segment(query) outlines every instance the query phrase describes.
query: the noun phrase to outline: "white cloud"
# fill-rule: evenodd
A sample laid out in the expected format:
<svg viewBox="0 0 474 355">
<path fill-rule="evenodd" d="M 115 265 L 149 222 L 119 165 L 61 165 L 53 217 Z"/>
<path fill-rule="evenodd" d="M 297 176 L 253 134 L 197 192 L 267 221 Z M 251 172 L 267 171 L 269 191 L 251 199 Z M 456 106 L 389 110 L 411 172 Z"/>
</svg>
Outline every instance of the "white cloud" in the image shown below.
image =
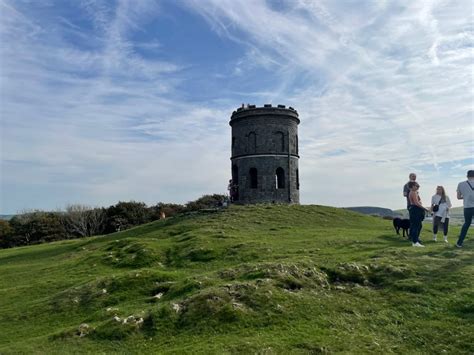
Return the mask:
<svg viewBox="0 0 474 355">
<path fill-rule="evenodd" d="M 399 191 L 410 169 L 419 170 L 422 181 L 426 181 L 427 194 L 431 193 L 431 185 L 445 183 L 453 195 L 457 180 L 464 177 L 465 171 L 461 170 L 454 176 L 440 174 L 440 166 L 453 161 L 470 161 L 474 165 L 473 78 L 467 74 L 473 70 L 473 32 L 469 30 L 473 11 L 471 2 L 375 2 L 366 4 L 328 1 L 287 1 L 287 11 L 277 14 L 266 1 L 253 2 L 251 7 L 244 1 L 210 1 L 189 1 L 190 5 L 218 29 L 224 27 L 219 33 L 233 39 L 239 31 L 247 33 L 251 46 L 258 46 L 260 52 L 279 61 L 282 68 L 311 77 L 314 83 L 296 90 L 282 74 L 283 88 L 272 101 L 286 102 L 298 108 L 301 116 L 301 165 L 302 201 L 307 202 L 319 202 L 339 205 L 374 204 L 395 207 L 404 205 Z M 329 153 L 337 149 L 347 152 L 336 157 Z M 323 83 L 317 78 L 324 75 Z"/>
<path fill-rule="evenodd" d="M 88 30 L 57 14 L 42 22 L 31 9 L 14 2 L 2 2 L 0 27 L 1 39 L 2 193 L 0 210 L 9 212 L 26 207 L 55 208 L 70 202 L 93 204 L 111 204 L 118 200 L 135 199 L 152 203 L 159 200 L 184 202 L 205 193 L 223 192 L 229 173 L 229 134 L 228 117 L 243 96 L 253 98 L 260 104 L 269 102 L 289 104 L 297 108 L 301 116 L 300 139 L 301 198 L 303 202 L 337 205 L 372 205 L 404 207 L 400 189 L 410 171 L 418 171 L 425 202 L 436 185 L 443 182 L 453 196 L 456 183 L 474 163 L 473 58 L 472 4 L 468 1 L 404 2 L 297 1 L 289 0 L 283 2 L 234 0 L 191 0 L 178 4 L 203 17 L 221 38 L 234 42 L 242 48 L 242 55 L 224 67 L 235 65 L 228 80 L 247 80 L 249 74 L 273 72 L 276 84 L 259 88 L 253 92 L 229 84 L 219 100 L 193 102 L 182 90 L 191 79 L 185 75 L 189 63 L 142 55 L 138 49 L 159 52 L 163 49 L 160 37 L 141 42 L 131 34 L 147 32 L 147 26 L 166 11 L 153 1 L 119 1 L 114 8 L 107 2 L 87 0 L 79 3 L 91 25 Z M 222 73 L 216 73 L 208 79 L 222 80 Z"/>
<path fill-rule="evenodd" d="M 138 10 L 128 2 L 121 2 L 115 11 L 111 11 L 99 2 L 86 1 L 83 5 L 92 13 L 95 26 L 93 50 L 66 42 L 56 31 L 51 32 L 10 4 L 2 17 L 8 17 L 11 21 L 3 26 L 2 33 L 5 45 L 2 50 L 2 175 L 2 210 L 13 212 L 24 207 L 39 208 L 56 208 L 75 201 L 91 204 L 111 204 L 119 200 L 137 199 L 152 203 L 159 201 L 185 202 L 203 194 L 217 191 L 225 192 L 227 169 L 213 171 L 212 167 L 228 165 L 227 142 L 220 137 L 228 131 L 227 119 L 231 108 L 225 110 L 180 101 L 173 93 L 181 79 L 179 75 L 180 66 L 171 62 L 145 59 L 134 51 L 132 42 L 127 38 L 131 28 L 135 30 L 156 10 L 154 3 L 141 2 Z M 29 196 L 20 196 L 23 190 L 38 192 Z M 66 26 L 79 30 L 73 25 L 60 21 Z"/>
</svg>

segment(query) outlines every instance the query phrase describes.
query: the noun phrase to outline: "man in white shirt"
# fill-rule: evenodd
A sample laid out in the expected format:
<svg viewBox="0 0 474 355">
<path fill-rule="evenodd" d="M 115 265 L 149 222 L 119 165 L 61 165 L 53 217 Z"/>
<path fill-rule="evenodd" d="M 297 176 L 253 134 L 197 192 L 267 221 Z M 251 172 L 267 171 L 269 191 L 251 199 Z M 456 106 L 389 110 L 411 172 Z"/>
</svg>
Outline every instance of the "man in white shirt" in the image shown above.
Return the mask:
<svg viewBox="0 0 474 355">
<path fill-rule="evenodd" d="M 457 190 L 457 197 L 459 200 L 463 199 L 464 211 L 464 224 L 462 227 L 460 235 L 456 246 L 460 248 L 462 245 L 472 221 L 474 214 L 474 170 L 469 170 L 467 173 L 467 181 L 459 182 Z"/>
</svg>

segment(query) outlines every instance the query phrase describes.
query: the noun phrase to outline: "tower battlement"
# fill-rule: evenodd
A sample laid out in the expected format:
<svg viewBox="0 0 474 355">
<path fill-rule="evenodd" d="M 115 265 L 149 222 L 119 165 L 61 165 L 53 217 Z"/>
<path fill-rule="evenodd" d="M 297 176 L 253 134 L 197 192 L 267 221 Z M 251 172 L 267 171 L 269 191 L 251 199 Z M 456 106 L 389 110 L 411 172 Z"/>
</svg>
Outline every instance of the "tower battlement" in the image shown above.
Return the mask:
<svg viewBox="0 0 474 355">
<path fill-rule="evenodd" d="M 243 105 L 232 112 L 231 121 L 238 118 L 245 117 L 253 115 L 258 115 L 258 116 L 267 114 L 268 115 L 272 114 L 281 115 L 287 115 L 298 119 L 299 124 L 298 113 L 293 107 L 287 107 L 284 105 L 278 104 L 280 105 L 274 106 L 271 104 L 265 104 L 261 107 L 257 107 L 256 105 L 251 105 L 249 104 L 245 105 L 241 104 Z"/>
</svg>

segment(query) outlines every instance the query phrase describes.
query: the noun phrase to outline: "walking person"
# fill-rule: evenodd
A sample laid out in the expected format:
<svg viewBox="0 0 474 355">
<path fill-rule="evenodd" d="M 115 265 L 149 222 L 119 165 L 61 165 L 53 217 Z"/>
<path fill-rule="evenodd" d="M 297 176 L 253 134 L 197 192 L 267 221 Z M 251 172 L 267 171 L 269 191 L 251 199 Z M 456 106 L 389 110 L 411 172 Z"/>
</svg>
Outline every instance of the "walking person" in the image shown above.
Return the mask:
<svg viewBox="0 0 474 355">
<path fill-rule="evenodd" d="M 410 218 L 410 238 L 412 242 L 412 246 L 417 247 L 425 247 L 420 242 L 419 238 L 422 228 L 422 222 L 424 219 L 425 213 L 427 209 L 423 207 L 418 191 L 420 186 L 416 181 L 411 181 L 407 184 L 410 191 L 408 195 L 408 202 L 409 204 L 408 209 Z"/>
<path fill-rule="evenodd" d="M 230 203 L 234 202 L 234 197 L 233 184 L 233 180 L 231 179 L 230 178 L 227 189 L 229 193 Z"/>
<path fill-rule="evenodd" d="M 406 197 L 407 201 L 407 210 L 410 204 L 408 200 L 408 196 L 410 192 L 408 185 L 411 182 L 416 182 L 416 179 L 417 177 L 415 173 L 410 173 L 409 176 L 409 180 L 403 187 L 403 196 Z"/>
<path fill-rule="evenodd" d="M 459 183 L 457 190 L 457 197 L 459 200 L 463 200 L 464 214 L 464 223 L 461 230 L 456 246 L 461 248 L 470 226 L 474 215 L 474 170 L 469 170 L 467 173 L 467 180 Z"/>
<path fill-rule="evenodd" d="M 433 214 L 433 239 L 436 243 L 438 230 L 440 225 L 443 227 L 444 242 L 448 242 L 447 235 L 448 237 L 449 219 L 449 210 L 452 206 L 451 202 L 449 198 L 446 194 L 443 186 L 437 186 L 436 190 L 436 194 L 432 196 L 431 203 L 431 209 L 430 209 Z"/>
</svg>

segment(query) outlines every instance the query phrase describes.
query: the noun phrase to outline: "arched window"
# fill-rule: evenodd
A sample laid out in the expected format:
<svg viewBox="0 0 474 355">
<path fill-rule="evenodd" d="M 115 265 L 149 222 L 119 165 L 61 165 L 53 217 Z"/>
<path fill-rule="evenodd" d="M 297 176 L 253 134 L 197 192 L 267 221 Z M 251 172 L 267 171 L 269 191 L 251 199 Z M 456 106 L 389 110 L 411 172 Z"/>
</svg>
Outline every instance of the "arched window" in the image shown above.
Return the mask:
<svg viewBox="0 0 474 355">
<path fill-rule="evenodd" d="M 248 152 L 251 153 L 255 153 L 256 151 L 256 133 L 254 132 L 250 132 L 248 135 Z"/>
<path fill-rule="evenodd" d="M 250 168 L 249 173 L 250 184 L 250 188 L 255 189 L 258 187 L 258 176 L 257 169 L 255 168 Z"/>
<path fill-rule="evenodd" d="M 239 200 L 239 180 L 238 169 L 237 165 L 232 165 L 232 184 L 230 185 L 230 189 L 229 193 L 230 193 L 231 202 L 235 202 Z"/>
<path fill-rule="evenodd" d="M 284 152 L 285 148 L 284 137 L 284 133 L 280 131 L 274 133 L 274 138 L 275 148 L 277 152 Z"/>
<path fill-rule="evenodd" d="M 234 137 L 232 137 L 232 148 L 234 148 L 236 143 L 236 138 Z"/>
<path fill-rule="evenodd" d="M 280 167 L 276 169 L 276 185 L 277 189 L 281 189 L 285 188 L 285 173 L 283 168 Z"/>
<path fill-rule="evenodd" d="M 299 169 L 296 169 L 296 188 L 298 191 L 300 186 L 299 179 Z"/>
<path fill-rule="evenodd" d="M 232 180 L 233 184 L 238 185 L 239 183 L 238 167 L 235 165 L 233 165 L 232 168 Z"/>
</svg>

